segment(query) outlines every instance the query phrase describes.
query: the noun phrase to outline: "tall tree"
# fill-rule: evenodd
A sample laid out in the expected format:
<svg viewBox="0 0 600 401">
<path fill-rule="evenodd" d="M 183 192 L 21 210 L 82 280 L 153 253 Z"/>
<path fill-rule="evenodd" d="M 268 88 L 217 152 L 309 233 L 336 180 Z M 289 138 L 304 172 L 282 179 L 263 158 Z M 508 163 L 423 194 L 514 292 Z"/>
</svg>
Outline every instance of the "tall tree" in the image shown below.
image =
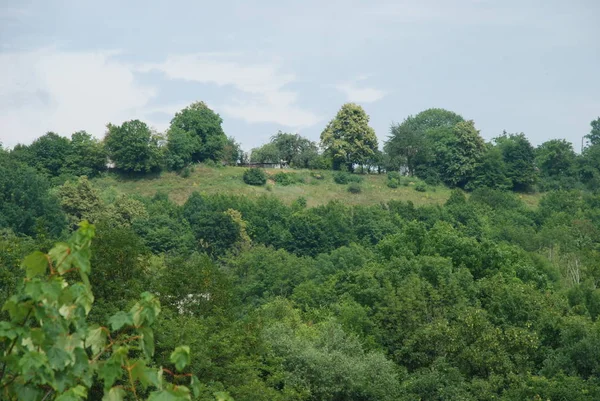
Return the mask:
<svg viewBox="0 0 600 401">
<path fill-rule="evenodd" d="M 271 143 L 273 143 L 278 150 L 280 159 L 285 163 L 289 165 L 293 164 L 299 167 L 307 167 L 308 163 L 307 159 L 312 158 L 314 154 L 317 154 L 317 147 L 313 142 L 297 134 L 285 133 L 279 130 L 278 133 L 271 138 Z"/>
<path fill-rule="evenodd" d="M 390 135 L 384 147 L 384 149 L 389 158 L 389 163 L 393 169 L 404 167 L 409 175 L 415 174 L 418 167 L 427 163 L 433 157 L 429 146 L 428 133 L 435 129 L 442 128 L 451 128 L 458 123 L 464 121 L 463 117 L 451 111 L 438 108 L 432 108 L 421 112 L 414 116 L 409 116 L 400 124 L 392 125 L 390 129 Z"/>
<path fill-rule="evenodd" d="M 14 157 L 28 165 L 35 168 L 42 173 L 49 176 L 57 176 L 61 174 L 66 164 L 66 160 L 71 151 L 71 144 L 69 139 L 52 132 L 48 133 L 38 138 L 30 146 L 16 146 L 13 152 Z"/>
<path fill-rule="evenodd" d="M 189 136 L 188 140 L 193 148 L 191 155 L 191 161 L 196 162 L 200 162 L 210 159 L 218 162 L 223 156 L 223 150 L 227 142 L 227 138 L 221 126 L 222 122 L 221 117 L 212 110 L 203 102 L 196 102 L 178 112 L 172 120 L 169 131 L 169 142 L 171 142 L 171 137 L 176 132 L 180 136 L 180 132 L 174 130 L 180 130 L 184 132 Z M 188 146 L 186 141 L 185 152 L 185 158 L 187 158 Z M 175 148 L 171 150 L 176 153 L 179 151 Z"/>
<path fill-rule="evenodd" d="M 71 139 L 71 150 L 66 159 L 66 171 L 71 174 L 78 176 L 85 175 L 89 177 L 93 177 L 106 169 L 107 157 L 106 151 L 100 142 L 85 131 L 79 131 L 72 134 Z"/>
<path fill-rule="evenodd" d="M 157 140 L 148 126 L 143 122 L 139 120 L 132 120 L 126 122 L 119 126 L 108 124 L 108 131 L 105 137 L 105 144 L 109 157 L 115 164 L 117 169 L 127 173 L 149 172 L 159 167 L 160 157 Z"/>
<path fill-rule="evenodd" d="M 591 130 L 589 134 L 585 137 L 590 141 L 591 145 L 593 145 L 600 144 L 600 117 L 599 117 L 591 122 L 590 121 Z"/>
<path fill-rule="evenodd" d="M 536 150 L 536 164 L 539 169 L 542 176 L 547 177 L 551 177 L 568 176 L 572 175 L 576 157 L 572 144 L 564 139 L 554 139 L 542 143 Z"/>
<path fill-rule="evenodd" d="M 517 134 L 507 134 L 505 130 L 502 135 L 494 139 L 496 146 L 500 149 L 506 168 L 506 175 L 512 182 L 514 191 L 523 191 L 527 190 L 533 186 L 537 179 L 537 173 L 535 167 L 535 150 L 523 133 Z"/>
<path fill-rule="evenodd" d="M 366 163 L 369 159 L 373 157 L 378 147 L 377 139 L 374 130 L 368 125 L 369 121 L 369 117 L 361 106 L 353 103 L 346 103 L 341 108 L 334 119 L 331 120 L 321 135 L 321 145 L 332 160 L 334 169 L 340 169 L 341 165 L 345 165 L 349 171 L 353 171 L 354 165 Z"/>
<path fill-rule="evenodd" d="M 428 134 L 435 158 L 431 163 L 438 172 L 440 177 L 447 185 L 463 187 L 472 176 L 485 151 L 485 143 L 474 126 L 473 120 L 456 123 L 452 128 L 442 127 L 432 130 Z"/>
</svg>

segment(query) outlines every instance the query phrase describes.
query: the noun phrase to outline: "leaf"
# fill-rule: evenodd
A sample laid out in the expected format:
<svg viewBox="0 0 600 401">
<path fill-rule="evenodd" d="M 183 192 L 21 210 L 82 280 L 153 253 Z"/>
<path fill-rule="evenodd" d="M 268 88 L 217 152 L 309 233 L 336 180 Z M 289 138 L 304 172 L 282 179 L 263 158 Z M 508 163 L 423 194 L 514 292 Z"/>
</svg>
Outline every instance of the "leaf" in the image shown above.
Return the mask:
<svg viewBox="0 0 600 401">
<path fill-rule="evenodd" d="M 177 370 L 182 371 L 190 362 L 190 350 L 189 346 L 179 346 L 170 354 L 170 361 L 175 364 Z"/>
<path fill-rule="evenodd" d="M 68 244 L 64 243 L 57 243 L 49 252 L 48 254 L 52 260 L 56 269 L 61 275 L 70 268 L 69 257 L 70 252 L 70 248 Z"/>
<path fill-rule="evenodd" d="M 62 349 L 57 347 L 51 347 L 47 352 L 47 356 L 51 367 L 55 370 L 61 370 L 71 363 L 73 360 L 72 356 L 69 353 Z"/>
<path fill-rule="evenodd" d="M 193 393 L 196 398 L 198 398 L 205 387 L 203 383 L 200 382 L 198 378 L 194 375 L 192 375 L 190 385 Z"/>
<path fill-rule="evenodd" d="M 96 355 L 103 350 L 106 344 L 107 335 L 104 328 L 101 327 L 89 328 L 85 341 L 86 347 L 91 347 L 93 355 Z"/>
<path fill-rule="evenodd" d="M 126 393 L 124 389 L 120 387 L 113 387 L 103 396 L 102 401 L 121 401 L 123 400 Z"/>
<path fill-rule="evenodd" d="M 216 392 L 212 395 L 214 395 L 217 401 L 234 401 L 234 400 L 228 393 L 224 392 Z"/>
<path fill-rule="evenodd" d="M 28 279 L 41 275 L 45 274 L 46 270 L 48 266 L 48 261 L 46 255 L 40 251 L 36 251 L 25 258 L 22 263 L 22 267 L 26 270 L 26 275 Z"/>
<path fill-rule="evenodd" d="M 114 315 L 110 317 L 108 321 L 113 331 L 116 331 L 127 325 L 130 326 L 134 324 L 131 314 L 123 311 L 119 311 Z"/>
<path fill-rule="evenodd" d="M 54 401 L 79 401 L 84 400 L 87 396 L 87 389 L 80 385 L 79 385 L 70 389 L 66 392 L 58 396 Z"/>
<path fill-rule="evenodd" d="M 154 335 L 153 330 L 147 327 L 142 327 L 139 331 L 141 335 L 141 342 L 142 348 L 147 358 L 151 358 L 154 354 L 155 349 L 154 340 Z"/>
<path fill-rule="evenodd" d="M 17 335 L 17 331 L 12 327 L 11 323 L 3 321 L 1 322 L 0 323 L 0 338 L 8 338 L 9 340 L 13 340 Z"/>
<path fill-rule="evenodd" d="M 187 388 L 183 387 L 184 386 L 180 386 L 175 389 L 169 389 L 152 392 L 147 401 L 186 401 L 190 400 L 189 393 L 189 389 L 186 393 Z"/>
</svg>

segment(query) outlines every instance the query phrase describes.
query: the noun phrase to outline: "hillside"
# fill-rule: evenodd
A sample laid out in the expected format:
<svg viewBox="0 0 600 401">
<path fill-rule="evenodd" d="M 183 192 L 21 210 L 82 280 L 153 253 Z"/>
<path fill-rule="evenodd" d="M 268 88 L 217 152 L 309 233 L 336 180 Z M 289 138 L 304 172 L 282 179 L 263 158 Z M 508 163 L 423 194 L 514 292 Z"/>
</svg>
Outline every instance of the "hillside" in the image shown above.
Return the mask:
<svg viewBox="0 0 600 401">
<path fill-rule="evenodd" d="M 223 193 L 256 197 L 270 193 L 288 204 L 300 197 L 304 197 L 309 207 L 320 205 L 335 200 L 351 205 L 369 205 L 396 200 L 412 201 L 416 205 L 442 204 L 449 198 L 451 190 L 444 186 L 426 186 L 426 192 L 416 192 L 415 187 L 419 180 L 406 179 L 405 184 L 396 189 L 388 188 L 386 175 L 362 175 L 363 180 L 361 184 L 362 192 L 358 194 L 352 194 L 347 191 L 347 185 L 336 184 L 333 179 L 333 172 L 325 171 L 267 169 L 269 176 L 279 172 L 294 173 L 304 179 L 305 183 L 284 186 L 270 180 L 266 186 L 258 187 L 245 184 L 242 179 L 244 168 L 234 167 L 223 167 L 217 168 L 197 165 L 187 178 L 172 172 L 163 172 L 158 176 L 139 178 L 125 178 L 115 175 L 108 175 L 94 180 L 94 184 L 102 190 L 109 191 L 113 188 L 119 193 L 151 196 L 158 192 L 167 193 L 172 201 L 182 205 L 190 194 L 197 191 L 203 194 Z M 519 197 L 529 206 L 537 206 L 540 194 L 523 194 Z M 314 178 L 311 174 L 320 175 L 322 179 Z"/>
</svg>

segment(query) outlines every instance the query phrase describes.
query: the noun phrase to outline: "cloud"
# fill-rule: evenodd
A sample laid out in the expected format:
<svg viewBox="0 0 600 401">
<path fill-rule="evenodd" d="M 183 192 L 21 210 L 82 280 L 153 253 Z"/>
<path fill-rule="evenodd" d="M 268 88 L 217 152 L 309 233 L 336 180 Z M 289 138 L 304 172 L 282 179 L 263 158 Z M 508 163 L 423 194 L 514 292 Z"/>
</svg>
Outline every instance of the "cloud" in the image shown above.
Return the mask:
<svg viewBox="0 0 600 401">
<path fill-rule="evenodd" d="M 307 127 L 313 125 L 322 119 L 319 116 L 297 105 L 297 93 L 283 88 L 296 80 L 295 75 L 287 73 L 282 73 L 279 63 L 242 63 L 235 60 L 240 57 L 235 54 L 226 54 L 203 53 L 187 55 L 170 55 L 164 62 L 147 64 L 136 67 L 139 72 L 161 71 L 168 78 L 174 80 L 181 80 L 221 86 L 231 86 L 239 92 L 238 96 L 232 101 L 219 107 L 226 115 L 244 120 L 250 123 L 269 122 L 296 128 Z"/>
<path fill-rule="evenodd" d="M 115 51 L 67 52 L 53 48 L 45 48 L 40 50 L 20 52 L 0 53 L 0 140 L 7 146 L 13 146 L 18 143 L 27 143 L 51 130 L 63 135 L 68 135 L 75 131 L 84 129 L 98 137 L 102 137 L 107 122 L 120 123 L 131 118 L 143 118 L 145 105 L 156 95 L 156 89 L 136 82 L 131 67 L 114 59 Z"/>
<path fill-rule="evenodd" d="M 356 85 L 360 81 L 366 80 L 369 77 L 366 75 L 361 75 L 353 81 L 338 84 L 334 87 L 346 95 L 347 101 L 361 103 L 371 103 L 382 99 L 386 94 L 386 92 L 372 87 L 360 87 Z"/>
</svg>

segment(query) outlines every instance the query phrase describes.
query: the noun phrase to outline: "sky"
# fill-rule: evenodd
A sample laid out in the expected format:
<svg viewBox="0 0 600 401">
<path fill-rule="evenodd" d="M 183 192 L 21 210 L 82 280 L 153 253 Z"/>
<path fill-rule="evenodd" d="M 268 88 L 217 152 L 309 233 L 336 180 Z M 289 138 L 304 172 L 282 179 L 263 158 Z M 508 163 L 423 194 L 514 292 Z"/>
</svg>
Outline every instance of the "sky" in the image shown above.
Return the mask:
<svg viewBox="0 0 600 401">
<path fill-rule="evenodd" d="M 323 129 L 346 101 L 360 104 L 369 114 L 381 146 L 388 136 L 390 125 L 431 107 L 446 108 L 474 121 L 486 141 L 506 132 L 524 132 L 535 146 L 549 139 L 566 138 L 579 152 L 582 137 L 590 131 L 589 123 L 600 115 L 600 0 L 366 0 L 308 0 L 216 1 L 194 0 L 147 1 L 83 0 L 0 0 L 0 141 L 6 147 L 29 142 L 51 130 L 67 137 L 82 129 L 102 139 L 107 123 L 117 124 L 138 118 L 163 133 L 176 112 L 196 101 L 204 101 L 223 118 L 223 129 L 249 150 L 266 142 L 279 130 L 297 133 L 317 141 Z"/>
</svg>

